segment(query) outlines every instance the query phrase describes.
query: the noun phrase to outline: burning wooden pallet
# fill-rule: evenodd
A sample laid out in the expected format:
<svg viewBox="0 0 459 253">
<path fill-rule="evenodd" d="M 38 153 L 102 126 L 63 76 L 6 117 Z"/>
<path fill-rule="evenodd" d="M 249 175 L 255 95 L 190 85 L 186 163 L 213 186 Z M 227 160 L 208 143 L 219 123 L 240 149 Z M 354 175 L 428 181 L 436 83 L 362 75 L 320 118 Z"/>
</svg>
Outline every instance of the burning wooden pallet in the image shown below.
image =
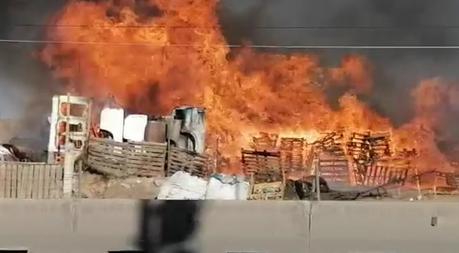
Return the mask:
<svg viewBox="0 0 459 253">
<path fill-rule="evenodd" d="M 304 160 L 305 162 L 305 152 L 307 143 L 305 138 L 282 138 L 280 143 L 281 165 L 287 172 L 304 171 L 305 167 Z"/>
<path fill-rule="evenodd" d="M 391 158 L 390 139 L 391 136 L 389 132 L 373 133 L 369 132 L 358 133 L 356 132 L 350 134 L 348 142 L 346 144 L 346 153 L 353 159 L 353 172 L 356 184 L 365 185 L 373 185 L 384 184 L 392 180 L 406 180 L 406 174 L 403 170 L 399 170 L 391 167 L 390 163 L 386 162 Z"/>
<path fill-rule="evenodd" d="M 282 199 L 285 186 L 285 176 L 280 164 L 280 152 L 259 151 L 253 150 L 246 150 L 242 149 L 242 165 L 245 173 L 250 176 L 251 186 L 251 194 L 250 199 Z"/>
<path fill-rule="evenodd" d="M 251 148 L 258 151 L 273 151 L 277 149 L 277 145 L 278 137 L 280 137 L 276 134 L 268 134 L 270 133 L 261 132 L 259 137 L 253 137 L 252 140 Z"/>
<path fill-rule="evenodd" d="M 349 161 L 345 155 L 337 155 L 333 153 L 329 152 L 322 152 L 319 156 L 318 164 L 320 172 L 320 176 L 325 179 L 329 183 L 350 184 Z"/>
<path fill-rule="evenodd" d="M 338 156 L 342 156 L 346 153 L 344 153 L 343 145 L 344 135 L 342 131 L 335 131 L 337 132 L 332 132 L 326 133 L 324 137 L 323 137 L 319 140 L 313 143 L 315 149 L 332 153 Z"/>
<path fill-rule="evenodd" d="M 408 178 L 409 173 L 415 168 L 412 162 L 413 155 L 415 151 L 410 151 L 404 150 L 400 152 L 397 152 L 395 156 L 389 157 L 388 156 L 381 158 L 373 158 L 371 163 L 367 164 L 363 163 L 354 163 L 354 168 L 356 179 L 356 183 L 358 184 L 370 186 L 382 185 L 387 184 L 404 185 Z"/>
<path fill-rule="evenodd" d="M 320 139 L 314 143 L 312 149 L 311 153 L 315 152 L 314 156 L 318 161 L 318 165 L 321 177 L 325 179 L 328 183 L 338 183 L 343 184 L 350 183 L 349 168 L 348 159 L 345 153 L 343 144 L 344 136 L 343 131 L 336 131 L 327 133 Z"/>
<path fill-rule="evenodd" d="M 372 132 L 358 133 L 355 132 L 350 135 L 349 141 L 346 144 L 347 154 L 351 156 L 357 164 L 369 165 L 375 160 L 389 157 L 391 155 L 390 142 L 390 133 L 387 132 L 383 133 L 370 133 Z"/>
<path fill-rule="evenodd" d="M 435 171 L 429 171 L 418 175 L 419 181 L 419 186 L 421 190 L 430 190 L 434 194 L 448 194 L 459 191 L 459 183 L 457 179 L 457 175 L 453 173 L 443 172 L 433 170 Z"/>
</svg>

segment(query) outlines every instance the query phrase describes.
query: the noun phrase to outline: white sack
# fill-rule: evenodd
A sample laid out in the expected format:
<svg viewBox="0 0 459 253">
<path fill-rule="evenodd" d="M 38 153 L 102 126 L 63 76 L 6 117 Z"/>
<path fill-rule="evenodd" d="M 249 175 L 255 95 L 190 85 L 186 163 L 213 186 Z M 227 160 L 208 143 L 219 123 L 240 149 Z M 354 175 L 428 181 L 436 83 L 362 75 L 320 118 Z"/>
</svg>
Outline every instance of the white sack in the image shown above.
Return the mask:
<svg viewBox="0 0 459 253">
<path fill-rule="evenodd" d="M 241 182 L 235 181 L 231 183 L 223 182 L 217 178 L 211 177 L 208 186 L 206 194 L 206 199 L 219 200 L 247 200 L 249 192 L 250 187 L 248 182 Z"/>
<path fill-rule="evenodd" d="M 205 199 L 206 190 L 207 186 L 207 181 L 184 172 L 179 171 L 174 174 L 164 182 L 160 189 L 158 199 L 167 200 L 196 200 Z"/>
</svg>

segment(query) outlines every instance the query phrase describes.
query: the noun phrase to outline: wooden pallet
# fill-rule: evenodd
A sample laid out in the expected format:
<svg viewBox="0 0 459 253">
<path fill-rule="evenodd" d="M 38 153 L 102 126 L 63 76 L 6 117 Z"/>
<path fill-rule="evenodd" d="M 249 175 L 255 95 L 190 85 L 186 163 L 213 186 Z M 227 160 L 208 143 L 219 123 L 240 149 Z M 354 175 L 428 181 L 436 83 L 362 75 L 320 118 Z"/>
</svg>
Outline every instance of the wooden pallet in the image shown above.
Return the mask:
<svg viewBox="0 0 459 253">
<path fill-rule="evenodd" d="M 250 200 L 282 200 L 284 195 L 284 185 L 282 181 L 277 181 L 279 182 L 261 183 L 255 184 L 253 185 L 251 193 L 249 197 Z"/>
<path fill-rule="evenodd" d="M 1 162 L 0 165 L 0 198 L 29 199 L 58 199 L 63 197 L 63 167 L 60 165 L 37 163 L 5 162 Z"/>
<path fill-rule="evenodd" d="M 319 155 L 319 159 L 318 164 L 320 172 L 320 176 L 325 179 L 329 183 L 337 183 L 350 184 L 350 177 L 351 179 L 350 173 L 349 162 L 346 156 L 342 155 L 336 155 L 330 152 L 324 152 Z"/>
<path fill-rule="evenodd" d="M 272 151 L 276 149 L 277 147 L 278 135 L 276 134 L 272 134 L 261 132 L 259 137 L 252 137 L 252 141 L 251 148 L 258 151 Z"/>
<path fill-rule="evenodd" d="M 158 143 L 142 143 L 138 142 L 132 143 L 121 143 L 106 139 L 97 139 L 90 139 L 88 147 L 88 166 L 92 168 L 92 169 L 109 176 L 122 177 L 133 176 L 162 177 L 165 173 L 165 169 L 167 146 L 166 144 Z"/>
<path fill-rule="evenodd" d="M 207 156 L 183 149 L 175 147 L 171 147 L 168 153 L 168 157 L 167 162 L 168 160 L 167 171 L 167 176 L 171 176 L 178 171 L 182 171 L 187 172 L 194 176 L 202 177 L 203 178 L 208 176 L 208 170 L 207 168 L 208 160 Z"/>
<path fill-rule="evenodd" d="M 305 170 L 305 152 L 307 143 L 304 138 L 281 138 L 280 147 L 281 161 L 281 165 L 284 170 L 288 173 L 297 171 L 301 171 Z"/>
<path fill-rule="evenodd" d="M 251 190 L 249 199 L 282 199 L 285 188 L 285 175 L 280 163 L 280 152 L 257 151 L 253 150 L 246 150 L 242 149 L 241 152 L 243 168 L 246 174 L 250 176 L 250 180 Z"/>
</svg>

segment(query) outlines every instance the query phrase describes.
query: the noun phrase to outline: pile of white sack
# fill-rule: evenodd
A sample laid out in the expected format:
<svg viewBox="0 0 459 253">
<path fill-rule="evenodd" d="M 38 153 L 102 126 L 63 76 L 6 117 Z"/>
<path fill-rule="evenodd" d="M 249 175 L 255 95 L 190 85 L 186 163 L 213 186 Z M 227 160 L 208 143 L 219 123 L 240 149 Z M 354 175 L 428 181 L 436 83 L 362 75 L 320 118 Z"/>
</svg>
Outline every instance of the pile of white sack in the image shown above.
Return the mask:
<svg viewBox="0 0 459 253">
<path fill-rule="evenodd" d="M 240 178 L 234 176 L 218 175 L 211 176 L 208 181 L 198 177 L 190 175 L 189 173 L 179 171 L 166 180 L 161 187 L 159 192 L 158 199 L 167 200 L 201 200 L 205 199 L 218 200 L 247 200 L 250 188 L 249 183 Z"/>
</svg>

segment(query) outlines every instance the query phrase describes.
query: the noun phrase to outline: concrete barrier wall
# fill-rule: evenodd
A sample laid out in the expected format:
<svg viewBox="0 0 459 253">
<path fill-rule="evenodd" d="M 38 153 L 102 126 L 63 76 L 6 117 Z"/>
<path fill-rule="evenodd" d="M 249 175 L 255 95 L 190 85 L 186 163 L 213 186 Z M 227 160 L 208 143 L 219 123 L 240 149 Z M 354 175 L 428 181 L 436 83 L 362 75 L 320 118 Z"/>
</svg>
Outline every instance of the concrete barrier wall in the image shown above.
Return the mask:
<svg viewBox="0 0 459 253">
<path fill-rule="evenodd" d="M 325 252 L 330 253 L 337 252 L 341 253 L 345 252 L 398 253 L 407 253 L 414 252 L 418 253 L 447 252 L 459 252 L 459 203 L 419 202 L 415 203 L 409 202 L 321 202 L 313 204 L 311 222 L 311 252 Z"/>
<path fill-rule="evenodd" d="M 133 200 L 0 200 L 0 249 L 27 249 L 31 252 L 102 252 L 126 250 L 134 250 L 144 246 L 156 250 L 176 247 L 188 249 L 192 253 L 246 252 L 273 253 L 317 252 L 366 252 L 371 253 L 418 252 L 456 252 L 459 247 L 459 203 L 341 202 L 257 201 L 159 202 L 141 202 Z M 436 217 L 436 224 L 432 225 L 432 217 Z"/>
</svg>

